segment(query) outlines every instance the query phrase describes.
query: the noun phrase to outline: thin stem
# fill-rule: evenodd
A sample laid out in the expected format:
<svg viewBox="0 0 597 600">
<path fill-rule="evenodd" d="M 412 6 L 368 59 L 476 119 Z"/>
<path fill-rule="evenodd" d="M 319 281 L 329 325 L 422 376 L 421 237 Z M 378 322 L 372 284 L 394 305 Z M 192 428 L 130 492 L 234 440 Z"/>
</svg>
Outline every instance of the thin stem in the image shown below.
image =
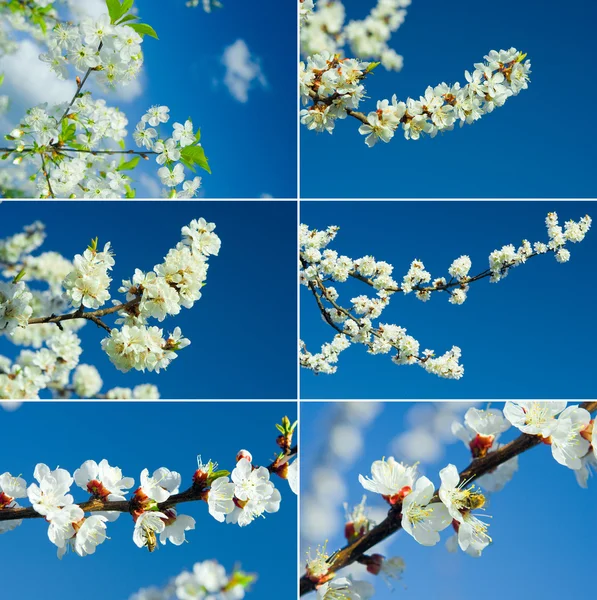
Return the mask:
<svg viewBox="0 0 597 600">
<path fill-rule="evenodd" d="M 357 561 L 371 548 L 401 529 L 401 502 L 389 508 L 388 515 L 384 520 L 370 531 L 357 540 L 347 545 L 332 555 L 329 561 L 329 573 L 334 573 Z M 460 472 L 460 484 L 469 483 L 492 471 L 502 464 L 540 444 L 542 437 L 522 433 L 519 437 L 496 451 L 488 453 L 485 457 L 474 459 L 469 466 Z M 300 596 L 316 590 L 316 583 L 305 575 L 300 578 Z M 597 401 L 581 403 L 580 407 L 585 409 L 591 413 L 597 411 Z M 436 493 L 430 502 L 438 501 L 440 496 Z"/>
<path fill-rule="evenodd" d="M 71 100 L 64 113 L 58 122 L 58 127 L 60 127 L 62 121 L 66 118 L 79 95 L 87 80 L 92 71 L 96 70 L 95 67 L 89 67 L 82 80 L 78 83 L 76 92 Z M 101 50 L 103 46 L 103 42 L 100 42 L 97 52 Z"/>
<path fill-rule="evenodd" d="M 50 178 L 46 168 L 46 164 L 44 155 L 42 152 L 41 156 L 42 166 L 42 171 L 47 183 L 49 192 L 51 197 L 55 199 L 55 195 L 52 188 Z"/>
<path fill-rule="evenodd" d="M 145 157 L 148 155 L 156 155 L 160 153 L 153 151 L 146 151 L 124 150 L 90 150 L 70 148 L 61 148 L 57 151 L 62 152 L 70 152 L 89 153 L 94 155 L 99 154 L 106 154 L 111 155 L 124 154 L 139 155 Z"/>
<path fill-rule="evenodd" d="M 126 303 L 122 303 L 111 307 L 90 312 L 84 312 L 80 309 L 72 313 L 61 315 L 51 315 L 47 317 L 37 317 L 29 320 L 28 325 L 51 323 L 59 324 L 64 321 L 83 319 L 89 320 L 104 328 L 109 332 L 110 328 L 101 321 L 102 317 L 122 311 L 129 311 L 137 306 L 140 302 L 140 297 Z"/>
</svg>

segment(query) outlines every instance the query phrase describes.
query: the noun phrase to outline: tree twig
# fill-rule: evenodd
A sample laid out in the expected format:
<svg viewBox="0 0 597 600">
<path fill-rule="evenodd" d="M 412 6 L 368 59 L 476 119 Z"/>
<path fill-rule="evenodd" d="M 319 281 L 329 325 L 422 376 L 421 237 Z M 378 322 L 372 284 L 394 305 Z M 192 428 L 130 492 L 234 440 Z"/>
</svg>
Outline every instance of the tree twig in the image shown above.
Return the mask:
<svg viewBox="0 0 597 600">
<path fill-rule="evenodd" d="M 134 300 L 107 308 L 89 312 L 84 312 L 79 309 L 75 312 L 63 315 L 51 315 L 47 317 L 37 317 L 29 320 L 28 325 L 51 323 L 59 324 L 64 321 L 80 319 L 84 319 L 89 320 L 109 331 L 111 331 L 109 327 L 104 324 L 101 320 L 102 317 L 122 311 L 128 312 L 136 307 L 140 302 L 140 298 L 135 298 Z"/>
<path fill-rule="evenodd" d="M 127 512 L 132 513 L 137 507 L 134 499 L 122 501 L 107 501 L 97 498 L 93 498 L 86 502 L 77 504 L 84 512 L 100 512 L 109 511 L 126 513 Z M 205 490 L 200 487 L 193 485 L 185 491 L 171 496 L 165 501 L 158 504 L 158 510 L 162 511 L 182 503 L 197 501 L 205 499 Z M 37 513 L 33 507 L 23 507 L 21 508 L 8 508 L 0 509 L 0 522 L 15 520 L 44 518 L 41 514 Z M 298 446 L 295 446 L 285 458 L 286 462 L 298 454 Z M 276 460 L 266 468 L 272 473 L 276 473 Z"/>
</svg>

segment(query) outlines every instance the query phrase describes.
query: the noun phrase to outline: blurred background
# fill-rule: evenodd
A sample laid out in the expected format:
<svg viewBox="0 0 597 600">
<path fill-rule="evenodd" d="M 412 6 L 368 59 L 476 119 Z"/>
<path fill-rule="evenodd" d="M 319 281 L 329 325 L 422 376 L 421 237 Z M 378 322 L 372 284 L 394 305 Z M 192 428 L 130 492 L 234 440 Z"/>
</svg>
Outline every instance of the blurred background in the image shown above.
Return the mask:
<svg viewBox="0 0 597 600">
<path fill-rule="evenodd" d="M 129 119 L 127 148 L 138 149 L 132 138 L 136 125 L 148 108 L 155 104 L 169 106 L 171 119 L 167 127 L 190 118 L 196 128 L 201 128 L 202 140 L 213 174 L 197 173 L 203 177 L 201 195 L 212 198 L 296 197 L 297 149 L 296 79 L 297 9 L 295 3 L 263 0 L 257 9 L 253 3 L 230 0 L 222 2 L 223 7 L 208 14 L 201 8 L 186 8 L 186 0 L 136 0 L 135 6 L 142 21 L 154 27 L 160 39 L 146 38 L 142 46 L 145 57 L 143 71 L 138 79 L 114 93 L 107 93 L 89 80 L 94 96 L 105 98 L 110 106 L 119 106 Z M 61 82 L 37 56 L 46 50 L 34 40 L 20 36 L 18 52 L 0 58 L 0 72 L 6 75 L 0 92 L 12 98 L 9 113 L 0 117 L 0 130 L 3 135 L 11 131 L 28 109 L 44 102 L 52 104 L 69 101 L 75 90 L 74 78 Z M 152 160 L 143 163 L 135 171 L 137 197 L 160 198 L 163 188 L 157 176 L 158 165 Z M 95 17 L 107 11 L 105 0 L 67 0 L 61 5 L 65 17 L 79 21 L 87 15 Z"/>
<path fill-rule="evenodd" d="M 120 301 L 125 298 L 117 291 L 123 279 L 130 279 L 137 267 L 146 272 L 162 262 L 169 249 L 181 240 L 181 227 L 200 217 L 215 223 L 222 245 L 219 255 L 210 257 L 207 281 L 200 300 L 190 309 L 184 309 L 176 316 L 156 323 L 168 334 L 178 325 L 191 344 L 160 374 L 134 371 L 122 373 L 116 369 L 100 346 L 105 332 L 88 324 L 79 331 L 83 350 L 80 361 L 97 367 L 104 381 L 103 392 L 114 387 L 133 387 L 141 383 L 157 384 L 163 398 L 296 398 L 296 205 L 292 202 L 153 202 L 86 202 L 77 204 L 44 201 L 40 202 L 6 202 L 0 205 L 0 239 L 15 234 L 36 220 L 46 223 L 46 242 L 35 254 L 50 251 L 59 252 L 72 261 L 75 255 L 82 253 L 97 235 L 101 247 L 110 240 L 116 263 L 112 272 L 111 297 Z M 0 339 L 0 354 L 13 359 L 21 350 L 4 335 Z M 107 316 L 106 323 L 112 327 L 116 318 Z"/>
<path fill-rule="evenodd" d="M 420 342 L 422 349 L 433 349 L 439 356 L 454 345 L 461 348 L 464 377 L 456 382 L 431 375 L 418 366 L 399 366 L 392 363 L 389 355 L 369 355 L 361 345 L 353 345 L 340 354 L 337 373 L 317 376 L 311 371 L 301 369 L 301 396 L 315 399 L 474 398 L 593 398 L 597 383 L 593 362 L 593 341 L 597 335 L 597 323 L 594 318 L 595 279 L 591 276 L 597 254 L 597 237 L 592 229 L 581 243 L 569 244 L 571 260 L 564 264 L 556 262 L 552 254 L 536 257 L 511 271 L 505 279 L 495 284 L 486 279 L 471 284 L 467 300 L 460 306 L 449 304 L 447 294 L 435 295 L 425 304 L 413 296 L 394 295 L 380 322 L 399 324 Z M 518 247 L 522 240 L 548 241 L 545 219 L 548 212 L 557 211 L 561 225 L 569 219 L 577 221 L 586 214 L 597 217 L 595 202 L 548 201 L 504 202 L 301 202 L 301 222 L 318 231 L 334 224 L 341 228 L 330 248 L 355 259 L 369 255 L 394 265 L 394 280 L 401 281 L 414 258 L 422 261 L 433 278 L 446 275 L 452 261 L 465 253 L 472 259 L 472 274 L 486 270 L 490 252 L 510 243 Z M 323 321 L 310 291 L 301 285 L 301 337 L 314 354 L 335 332 Z M 335 284 L 341 305 L 348 305 L 351 298 L 364 293 L 373 298 L 372 289 L 358 281 Z"/>
<path fill-rule="evenodd" d="M 332 135 L 312 132 L 301 126 L 301 194 L 308 198 L 474 197 L 595 197 L 595 184 L 592 174 L 595 155 L 593 140 L 597 131 L 596 123 L 564 108 L 597 93 L 597 81 L 585 75 L 593 69 L 592 62 L 597 46 L 593 28 L 597 12 L 596 4 L 580 0 L 569 0 L 565 9 L 555 0 L 545 0 L 539 4 L 531 0 L 504 0 L 498 5 L 470 0 L 460 0 L 456 6 L 441 0 L 413 0 L 404 23 L 388 44 L 404 57 L 404 67 L 400 73 L 385 71 L 380 65 L 366 82 L 367 98 L 359 107 L 366 113 L 375 110 L 377 100 L 390 99 L 394 93 L 401 100 L 418 99 L 430 84 L 465 82 L 464 71 L 472 69 L 491 50 L 515 48 L 527 53 L 532 65 L 531 82 L 529 88 L 474 124 L 415 142 L 405 140 L 399 131 L 388 144 L 380 143 L 370 150 L 358 132 L 359 122 L 351 118 L 338 122 Z M 365 19 L 377 0 L 344 0 L 347 21 Z"/>
<path fill-rule="evenodd" d="M 385 582 L 379 577 L 367 574 L 363 565 L 354 565 L 340 572 L 375 583 L 375 600 L 390 600 L 397 597 L 414 599 L 446 597 L 452 600 L 464 600 L 477 595 L 489 600 L 537 595 L 547 600 L 586 595 L 593 558 L 591 544 L 597 533 L 597 526 L 593 517 L 597 500 L 596 478 L 589 479 L 589 489 L 580 489 L 572 471 L 555 462 L 548 446 L 541 445 L 519 456 L 519 470 L 502 491 L 491 494 L 485 511 L 492 543 L 477 560 L 462 552 L 448 553 L 444 542 L 453 534 L 450 528 L 441 533 L 442 539 L 435 547 L 423 547 L 401 530 L 371 550 L 389 557 L 401 556 L 407 565 L 402 579 Z M 300 567 L 303 573 L 307 552 L 328 540 L 327 549 L 330 554 L 344 545 L 344 502 L 352 509 L 366 493 L 370 519 L 378 523 L 386 517 L 388 507 L 380 496 L 366 491 L 358 481 L 358 475 L 370 476 L 371 462 L 390 456 L 409 464 L 419 463 L 419 471 L 439 487 L 439 471 L 452 462 L 460 471 L 470 463 L 470 451 L 450 433 L 451 422 L 462 419 L 469 406 L 487 407 L 487 404 L 462 402 L 412 403 L 342 402 L 334 403 L 304 402 L 301 407 L 301 544 Z M 499 440 L 505 443 L 517 437 L 519 431 L 511 427 Z M 502 409 L 503 403 L 494 401 L 490 407 Z"/>
<path fill-rule="evenodd" d="M 253 453 L 254 464 L 269 465 L 277 450 L 275 425 L 286 415 L 293 421 L 296 417 L 296 403 L 143 403 L 81 403 L 27 403 L 13 413 L 0 412 L 0 436 L 8 453 L 1 470 L 24 476 L 28 484 L 33 483 L 33 470 L 39 461 L 53 469 L 60 465 L 72 474 L 85 460 L 106 458 L 112 466 L 118 466 L 139 485 L 141 469 L 148 468 L 151 473 L 162 465 L 182 474 L 181 490 L 190 487 L 197 465 L 196 456 L 218 461 L 222 470 L 234 468 L 236 453 L 243 447 Z M 195 530 L 187 532 L 187 543 L 177 547 L 168 543 L 152 553 L 136 547 L 132 540 L 133 522 L 125 513 L 116 522 L 107 524 L 109 540 L 97 547 L 96 554 L 82 558 L 70 552 L 61 561 L 56 558 L 56 547 L 47 539 L 47 524 L 41 519 L 24 521 L 17 529 L 0 537 L 3 559 L 3 572 L 11 575 L 3 578 L 3 597 L 18 599 L 38 597 L 66 600 L 126 600 L 140 588 L 166 585 L 170 579 L 201 561 L 215 558 L 230 571 L 236 564 L 259 577 L 247 597 L 269 600 L 293 597 L 296 589 L 296 538 L 297 502 L 286 481 L 276 477 L 272 481 L 282 494 L 280 512 L 256 520 L 245 528 L 219 523 L 208 514 L 207 506 L 200 502 L 182 504 L 178 513 L 192 516 L 197 521 Z M 84 491 L 73 485 L 74 500 L 80 502 L 88 498 Z M 25 498 L 20 505 L 30 504 Z"/>
</svg>

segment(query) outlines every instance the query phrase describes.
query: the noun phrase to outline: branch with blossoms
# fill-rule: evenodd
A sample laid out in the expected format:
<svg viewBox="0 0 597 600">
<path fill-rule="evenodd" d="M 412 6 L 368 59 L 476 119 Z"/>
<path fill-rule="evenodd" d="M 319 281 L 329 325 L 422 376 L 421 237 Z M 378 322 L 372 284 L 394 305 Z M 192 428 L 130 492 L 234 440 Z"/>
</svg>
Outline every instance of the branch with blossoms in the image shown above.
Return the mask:
<svg viewBox="0 0 597 600">
<path fill-rule="evenodd" d="M 408 98 L 400 102 L 395 94 L 391 100 L 378 100 L 376 109 L 366 114 L 358 110 L 367 92 L 363 81 L 379 66 L 379 62 L 344 57 L 342 47 L 349 42 L 353 56 L 378 58 L 388 70 L 401 70 L 402 58 L 386 45 L 391 35 L 404 20 L 410 0 L 380 1 L 365 21 L 352 21 L 344 27 L 344 8 L 341 2 L 320 0 L 316 11 L 312 2 L 301 2 L 301 37 L 302 51 L 308 62 L 300 62 L 300 87 L 302 104 L 307 107 L 301 111 L 301 123 L 311 130 L 332 133 L 337 121 L 350 117 L 360 121 L 359 133 L 365 136 L 365 143 L 372 148 L 379 140 L 388 143 L 400 128 L 406 139 L 419 140 L 424 134 L 434 137 L 440 132 L 453 130 L 456 123 L 462 125 L 473 123 L 528 87 L 531 64 L 525 54 L 515 49 L 491 51 L 484 58 L 484 62 L 475 63 L 473 72 L 465 71 L 466 84 L 442 84 L 428 87 L 419 99 Z"/>
<path fill-rule="evenodd" d="M 111 466 L 104 458 L 99 464 L 92 460 L 87 461 L 71 475 L 67 470 L 60 468 L 53 470 L 41 463 L 35 467 L 34 476 L 37 482 L 28 486 L 22 477 L 14 477 L 9 473 L 0 474 L 0 533 L 15 530 L 25 519 L 45 519 L 49 524 L 48 535 L 51 542 L 57 546 L 59 559 L 70 549 L 80 556 L 93 554 L 97 546 L 107 539 L 107 523 L 115 521 L 123 513 L 130 513 L 134 524 L 133 541 L 137 547 L 155 551 L 158 543 L 180 545 L 186 541 L 186 532 L 195 529 L 195 519 L 178 513 L 178 504 L 201 501 L 207 504 L 209 514 L 219 522 L 246 526 L 265 514 L 278 512 L 282 496 L 270 479 L 271 474 L 287 480 L 292 490 L 297 493 L 297 464 L 295 459 L 298 449 L 292 442 L 297 424 L 284 417 L 281 424 L 275 425 L 280 432 L 277 442 L 280 451 L 267 467 L 254 465 L 251 453 L 246 450 L 238 451 L 236 458 L 236 465 L 232 471 L 220 470 L 213 460 L 203 463 L 200 456 L 189 488 L 181 492 L 182 476 L 162 466 L 150 475 L 147 468 L 140 473 L 140 485 L 128 501 L 125 496 L 134 485 L 133 478 L 124 477 L 120 468 Z M 69 492 L 73 483 L 90 494 L 89 500 L 77 504 Z M 21 507 L 16 500 L 28 497 L 31 507 Z"/>
<path fill-rule="evenodd" d="M 133 136 L 139 150 L 126 148 L 128 118 L 117 108 L 109 107 L 103 99 L 94 100 L 91 93 L 83 89 L 92 77 L 102 88 L 114 90 L 136 78 L 143 64 L 142 44 L 146 35 L 158 39 L 152 26 L 139 22 L 134 10 L 133 0 L 106 0 L 106 13 L 97 19 L 88 19 L 77 25 L 55 19 L 52 5 L 39 8 L 39 2 L 0 4 L 0 12 L 20 12 L 23 19 L 40 25 L 48 52 L 39 56 L 60 79 L 67 79 L 73 69 L 81 74 L 76 76 L 76 90 L 70 101 L 49 107 L 45 104 L 29 109 L 21 121 L 5 138 L 13 144 L 0 148 L 0 158 L 31 171 L 39 198 L 135 198 L 133 178 L 127 173 L 136 168 L 141 159 L 148 160 L 153 156 L 159 166 L 157 173 L 170 198 L 193 198 L 201 185 L 201 177 L 188 178 L 185 168 L 193 174 L 199 168 L 212 173 L 200 140 L 200 131 L 195 129 L 191 118 L 183 124 L 176 122 L 171 132 L 161 130 L 170 119 L 169 108 L 165 106 L 152 106 L 137 124 Z M 2 181 L 2 192 L 8 196 L 12 189 Z"/>
<path fill-rule="evenodd" d="M 526 402 L 506 402 L 503 410 L 470 408 L 466 413 L 464 425 L 455 422 L 451 430 L 465 443 L 474 460 L 460 474 L 452 463 L 440 471 L 441 486 L 437 492 L 429 478 L 417 475 L 417 467 L 395 461 L 393 457 L 372 463 L 372 478 L 359 475 L 359 482 L 367 490 L 381 495 L 390 507 L 386 518 L 376 525 L 367 518 L 364 502 L 355 508 L 345 527 L 346 546 L 329 556 L 325 547 L 318 549 L 315 557 L 309 555 L 305 574 L 300 580 L 301 596 L 317 589 L 320 600 L 331 600 L 341 595 L 366 600 L 374 595 L 374 587 L 367 583 L 343 577 L 335 579 L 336 572 L 356 562 L 363 565 L 370 574 L 399 577 L 404 569 L 404 561 L 398 557 L 387 559 L 379 554 L 366 554 L 369 550 L 401 529 L 423 546 L 434 546 L 440 541 L 440 532 L 451 526 L 455 533 L 446 545 L 450 551 L 461 550 L 476 558 L 494 541 L 488 534 L 488 524 L 480 519 L 478 511 L 484 507 L 486 499 L 481 489 L 470 485 L 473 481 L 489 492 L 500 491 L 518 470 L 518 456 L 542 443 L 549 446 L 555 461 L 573 470 L 581 487 L 587 487 L 588 469 L 597 468 L 597 428 L 591 414 L 597 412 L 597 401 L 568 406 L 566 402 Z M 512 426 L 523 432 L 515 439 L 504 445 L 498 444 L 499 437 Z"/>
<path fill-rule="evenodd" d="M 247 574 L 236 567 L 229 575 L 223 566 L 213 559 L 194 564 L 192 571 L 184 571 L 174 578 L 167 586 L 160 588 L 155 586 L 142 589 L 129 598 L 132 600 L 181 600 L 188 599 L 189 590 L 192 590 L 193 598 L 216 597 L 220 600 L 241 600 L 258 577 L 253 574 Z"/>
<path fill-rule="evenodd" d="M 0 334 L 18 345 L 32 346 L 38 350 L 21 354 L 13 365 L 6 359 L 0 360 L 0 399 L 35 399 L 43 388 L 53 390 L 61 397 L 72 391 L 81 397 L 98 397 L 103 382 L 96 369 L 88 365 L 77 367 L 82 350 L 76 331 L 89 321 L 110 334 L 101 341 L 102 348 L 117 369 L 125 373 L 131 370 L 157 372 L 166 369 L 179 352 L 190 344 L 178 326 L 165 338 L 161 328 L 150 324 L 152 318 L 162 323 L 167 317 L 179 315 L 183 308 L 190 309 L 201 298 L 209 267 L 209 257 L 218 255 L 221 244 L 220 238 L 214 233 L 215 225 L 200 218 L 181 229 L 182 240 L 166 254 L 163 262 L 147 272 L 136 269 L 132 279 L 123 280 L 118 291 L 125 296 L 124 301 L 113 301 L 113 307 L 101 308 L 110 299 L 111 271 L 116 262 L 109 241 L 100 251 L 97 237 L 82 254 L 76 256 L 72 262 L 54 252 L 31 255 L 45 240 L 45 227 L 37 221 L 22 232 L 0 242 L 0 265 L 9 281 L 0 281 Z M 104 318 L 117 315 L 116 326 L 106 325 Z M 143 385 L 140 389 L 153 399 L 157 393 Z M 30 285 L 35 282 L 46 284 L 48 289 L 42 291 Z M 127 394 L 127 388 L 115 388 L 114 393 L 118 396 Z M 74 370 L 73 381 L 69 384 L 70 373 Z"/>
<path fill-rule="evenodd" d="M 403 328 L 395 324 L 380 323 L 375 327 L 374 320 L 379 318 L 395 293 L 414 294 L 420 301 L 427 302 L 435 292 L 447 292 L 451 304 L 460 305 L 465 302 L 471 284 L 487 278 L 493 283 L 501 281 L 514 268 L 537 256 L 552 253 L 558 263 L 565 263 L 571 258 L 567 243 L 579 243 L 584 239 L 591 226 L 591 218 L 586 216 L 577 221 L 568 221 L 561 227 L 556 213 L 552 212 L 546 218 L 548 241 L 532 243 L 525 239 L 518 248 L 510 244 L 489 254 L 489 268 L 474 275 L 469 275 L 472 265 L 470 257 L 465 255 L 454 260 L 448 270 L 449 277 L 432 278 L 421 260 L 415 259 L 400 284 L 392 278 L 393 266 L 368 255 L 355 260 L 328 248 L 340 229 L 333 225 L 324 231 L 312 230 L 301 224 L 300 243 L 301 283 L 309 289 L 325 322 L 337 332 L 332 342 L 324 344 L 319 353 L 311 354 L 301 340 L 300 353 L 300 365 L 317 373 L 331 374 L 336 372 L 340 353 L 353 343 L 365 345 L 369 354 L 388 354 L 395 350 L 392 362 L 399 365 L 419 365 L 432 374 L 449 379 L 461 379 L 465 369 L 460 363 L 461 349 L 456 346 L 437 358 L 433 350 L 421 351 L 419 342 Z M 350 307 L 343 306 L 338 301 L 339 293 L 329 282 L 346 282 L 350 278 L 377 290 L 375 299 L 362 294 L 352 298 Z"/>
</svg>

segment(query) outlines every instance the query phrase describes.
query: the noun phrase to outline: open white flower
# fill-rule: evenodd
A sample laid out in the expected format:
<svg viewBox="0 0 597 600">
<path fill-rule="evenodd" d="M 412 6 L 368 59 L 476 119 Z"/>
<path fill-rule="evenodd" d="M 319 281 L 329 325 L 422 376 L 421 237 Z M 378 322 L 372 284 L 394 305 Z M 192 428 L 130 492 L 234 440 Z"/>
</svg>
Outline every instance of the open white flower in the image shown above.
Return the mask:
<svg viewBox="0 0 597 600">
<path fill-rule="evenodd" d="M 510 423 L 523 432 L 532 435 L 540 435 L 545 438 L 549 437 L 557 427 L 556 416 L 566 408 L 567 402 L 563 401 L 542 402 L 528 401 L 510 402 L 505 403 L 504 414 Z"/>
<path fill-rule="evenodd" d="M 557 425 L 551 436 L 551 447 L 553 456 L 557 462 L 572 469 L 581 469 L 581 458 L 588 453 L 590 446 L 590 442 L 580 435 L 580 432 L 588 426 L 591 420 L 591 416 L 588 411 L 577 406 L 570 406 L 563 411 L 557 420 Z"/>
<path fill-rule="evenodd" d="M 458 543 L 461 549 L 471 556 L 476 557 L 480 556 L 483 550 L 491 543 L 492 539 L 487 533 L 488 525 L 483 522 L 469 511 L 463 512 L 463 521 L 458 524 Z"/>
<path fill-rule="evenodd" d="M 230 481 L 229 477 L 219 477 L 213 481 L 208 496 L 208 506 L 209 514 L 213 516 L 218 522 L 224 522 L 226 516 L 234 510 L 235 506 L 233 499 L 236 485 Z"/>
<path fill-rule="evenodd" d="M 439 532 L 448 527 L 452 523 L 452 518 L 446 506 L 441 502 L 430 503 L 435 491 L 433 483 L 426 477 L 421 477 L 416 481 L 413 491 L 404 498 L 402 506 L 402 528 L 419 543 L 425 546 L 434 546 L 440 539 Z"/>
<path fill-rule="evenodd" d="M 44 516 L 48 516 L 63 507 L 73 504 L 73 497 L 68 492 L 73 482 L 73 478 L 66 470 L 58 468 L 52 472 L 47 465 L 41 463 L 36 465 L 34 472 L 34 476 L 40 485 L 32 484 L 28 487 L 27 492 L 28 497 L 35 511 Z"/>
<path fill-rule="evenodd" d="M 164 545 L 168 541 L 177 546 L 182 545 L 185 541 L 185 532 L 191 530 L 195 529 L 195 519 L 186 515 L 178 515 L 176 509 L 169 509 L 164 512 L 167 518 L 164 529 L 160 534 L 160 542 Z"/>
<path fill-rule="evenodd" d="M 66 544 L 58 548 L 58 558 L 61 559 L 70 547 L 77 555 L 82 557 L 95 553 L 96 547 L 107 539 L 106 532 L 106 518 L 98 514 L 96 514 L 72 525 L 75 533 L 71 538 L 66 540 Z"/>
<path fill-rule="evenodd" d="M 27 497 L 26 481 L 20 477 L 14 477 L 9 473 L 7 472 L 0 475 L 0 496 L 4 495 L 11 499 L 18 498 L 23 498 Z"/>
<path fill-rule="evenodd" d="M 270 472 L 264 467 L 260 467 L 254 470 L 251 464 L 246 458 L 242 458 L 237 464 L 231 475 L 232 482 L 235 484 L 235 496 L 239 501 L 259 500 L 263 498 L 269 498 L 272 493 L 273 484 L 269 481 L 270 477 Z"/>
<path fill-rule="evenodd" d="M 395 461 L 394 457 L 390 457 L 386 460 L 374 461 L 371 467 L 372 478 L 370 478 L 359 475 L 359 481 L 363 487 L 369 491 L 381 494 L 391 505 L 403 499 L 411 490 L 415 480 L 417 472 L 416 466 L 408 466 L 400 462 Z"/>
<path fill-rule="evenodd" d="M 460 483 L 460 476 L 454 464 L 450 464 L 440 471 L 441 486 L 439 492 L 439 496 L 441 500 L 447 508 L 453 519 L 460 523 L 464 521 L 463 513 L 483 506 L 485 502 L 483 494 L 477 491 L 472 487 L 464 489 L 466 482 Z"/>
<path fill-rule="evenodd" d="M 485 410 L 472 407 L 465 413 L 464 425 L 458 422 L 452 424 L 452 433 L 462 441 L 466 446 L 470 448 L 475 457 L 484 455 L 488 451 L 503 432 L 510 428 L 510 424 L 504 417 L 502 412 L 498 409 L 487 409 Z"/>
<path fill-rule="evenodd" d="M 154 471 L 153 476 L 149 476 L 148 469 L 144 469 L 141 473 L 141 486 L 144 493 L 150 498 L 158 502 L 164 502 L 172 495 L 178 493 L 181 480 L 181 475 L 176 472 L 172 472 L 164 466 Z"/>
<path fill-rule="evenodd" d="M 165 528 L 165 521 L 167 517 L 164 513 L 156 511 L 143 512 L 136 520 L 133 534 L 133 542 L 140 548 L 147 547 L 150 552 L 154 551 L 157 545 L 156 534 L 161 534 Z"/>
<path fill-rule="evenodd" d="M 373 597 L 374 592 L 374 588 L 370 583 L 362 581 L 355 581 L 350 577 L 341 577 L 325 583 L 317 589 L 317 600 L 367 600 Z"/>
<path fill-rule="evenodd" d="M 50 522 L 48 530 L 48 536 L 51 542 L 59 548 L 64 548 L 67 543 L 76 533 L 75 525 L 84 519 L 84 512 L 78 505 L 72 504 L 53 511 L 48 518 Z"/>
<path fill-rule="evenodd" d="M 80 488 L 89 492 L 93 495 L 109 501 L 120 501 L 125 500 L 127 491 L 134 486 L 134 479 L 129 477 L 123 477 L 121 469 L 117 467 L 110 466 L 107 460 L 103 459 L 98 465 L 95 461 L 89 460 L 83 463 L 81 467 L 74 472 L 74 478 L 75 482 Z"/>
</svg>

